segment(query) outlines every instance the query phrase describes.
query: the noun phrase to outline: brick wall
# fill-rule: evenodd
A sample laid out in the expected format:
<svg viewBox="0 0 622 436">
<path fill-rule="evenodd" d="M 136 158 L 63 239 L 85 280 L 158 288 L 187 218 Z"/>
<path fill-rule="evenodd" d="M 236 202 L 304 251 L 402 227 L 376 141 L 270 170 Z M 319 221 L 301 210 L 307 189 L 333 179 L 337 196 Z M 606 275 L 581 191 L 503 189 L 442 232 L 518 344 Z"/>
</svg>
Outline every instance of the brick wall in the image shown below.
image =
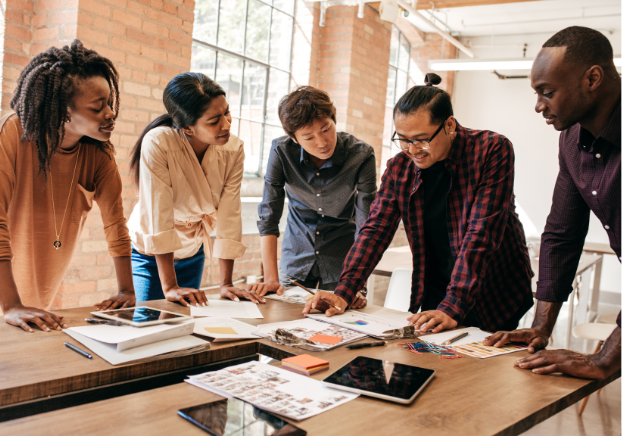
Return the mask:
<svg viewBox="0 0 622 436">
<path fill-rule="evenodd" d="M 164 87 L 174 75 L 190 69 L 194 0 L 5 0 L 5 24 L 3 46 L 1 111 L 6 114 L 20 71 L 32 57 L 52 45 L 61 46 L 78 37 L 88 47 L 94 49 L 114 62 L 121 76 L 121 112 L 112 138 L 124 187 L 124 210 L 128 217 L 136 201 L 136 189 L 128 173 L 129 151 L 147 123 L 164 112 L 162 97 Z M 337 107 L 338 128 L 353 133 L 373 146 L 380 157 L 388 65 L 391 25 L 379 19 L 377 10 L 367 4 L 364 19 L 357 18 L 357 7 L 338 6 L 327 9 L 325 27 L 319 27 L 320 8 L 318 3 L 298 0 L 294 26 L 292 64 L 292 86 L 311 84 L 329 92 Z M 78 248 L 52 307 L 59 308 L 90 305 L 116 292 L 116 280 L 112 260 L 108 254 L 99 210 L 96 204 L 88 217 Z M 417 82 L 416 70 L 427 71 L 427 58 L 455 57 L 455 49 L 435 35 L 423 35 L 403 20 L 398 25 L 411 42 L 412 80 Z M 262 274 L 258 234 L 245 234 L 242 241 L 248 248 L 246 254 L 236 262 L 233 280 Z M 218 282 L 218 261 L 213 271 L 208 260 L 201 285 L 208 286 Z M 404 230 L 400 228 L 390 246 L 407 245 Z M 451 90 L 454 75 L 449 73 L 443 85 Z M 378 292 L 382 292 L 382 279 L 375 284 Z"/>
</svg>

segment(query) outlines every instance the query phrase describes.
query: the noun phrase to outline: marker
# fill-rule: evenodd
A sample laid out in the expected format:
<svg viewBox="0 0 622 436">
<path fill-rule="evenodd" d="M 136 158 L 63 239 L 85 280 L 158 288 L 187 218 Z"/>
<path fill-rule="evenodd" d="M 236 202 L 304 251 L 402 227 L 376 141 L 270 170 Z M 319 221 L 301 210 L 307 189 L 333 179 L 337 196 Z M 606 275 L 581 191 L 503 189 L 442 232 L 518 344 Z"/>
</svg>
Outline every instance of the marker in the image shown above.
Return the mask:
<svg viewBox="0 0 622 436">
<path fill-rule="evenodd" d="M 441 343 L 443 344 L 440 345 L 450 345 L 455 342 L 469 335 L 468 331 L 463 333 L 458 335 L 447 340 Z"/>
<path fill-rule="evenodd" d="M 387 341 L 377 341 L 375 342 L 371 342 L 358 344 L 354 344 L 346 346 L 346 348 L 351 349 L 359 349 L 372 347 L 385 346 L 387 343 Z"/>
<path fill-rule="evenodd" d="M 92 359 L 92 355 L 71 344 L 67 342 L 64 342 L 64 345 L 69 348 L 87 358 Z"/>
</svg>

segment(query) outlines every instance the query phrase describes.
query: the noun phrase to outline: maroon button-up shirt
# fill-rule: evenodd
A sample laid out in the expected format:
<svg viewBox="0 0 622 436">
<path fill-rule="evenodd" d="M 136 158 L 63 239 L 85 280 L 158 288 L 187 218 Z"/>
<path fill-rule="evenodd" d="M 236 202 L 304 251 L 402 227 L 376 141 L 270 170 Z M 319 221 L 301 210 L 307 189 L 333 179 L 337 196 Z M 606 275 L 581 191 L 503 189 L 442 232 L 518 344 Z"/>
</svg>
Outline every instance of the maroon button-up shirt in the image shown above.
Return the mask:
<svg viewBox="0 0 622 436">
<path fill-rule="evenodd" d="M 620 175 L 621 125 L 620 105 L 618 104 L 607 125 L 597 138 L 577 124 L 562 132 L 559 141 L 559 172 L 554 191 L 552 205 L 541 240 L 539 276 L 536 298 L 543 301 L 556 302 L 565 302 L 572 290 L 572 285 L 588 230 L 591 210 L 597 216 L 608 235 L 611 247 L 619 258 L 621 254 L 621 179 Z"/>
<path fill-rule="evenodd" d="M 531 268 L 523 228 L 515 211 L 513 187 L 514 179 L 514 154 L 512 145 L 508 139 L 494 132 L 470 130 L 458 125 L 454 142 L 449 156 L 444 162 L 451 176 L 451 184 L 447 199 L 447 225 L 450 247 L 455 263 L 445 298 L 437 308 L 460 322 L 470 310 L 474 310 L 481 327 L 494 332 L 518 312 L 525 300 L 531 297 Z M 415 313 L 419 308 L 423 299 L 426 256 L 424 229 L 424 187 L 420 170 L 406 154 L 400 153 L 388 162 L 376 200 L 372 204 L 369 217 L 361 229 L 346 259 L 336 293 L 351 304 L 357 291 L 361 289 L 393 238 L 401 218 L 405 228 L 413 256 L 413 270 L 410 308 L 405 308 Z"/>
</svg>

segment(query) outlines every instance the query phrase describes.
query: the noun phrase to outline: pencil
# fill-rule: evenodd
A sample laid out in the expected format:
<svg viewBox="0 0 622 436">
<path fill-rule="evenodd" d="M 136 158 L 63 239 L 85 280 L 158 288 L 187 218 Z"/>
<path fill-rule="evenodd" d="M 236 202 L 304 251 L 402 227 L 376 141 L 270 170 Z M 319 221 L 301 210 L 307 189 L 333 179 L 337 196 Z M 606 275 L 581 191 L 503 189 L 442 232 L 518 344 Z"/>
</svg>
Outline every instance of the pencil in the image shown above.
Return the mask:
<svg viewBox="0 0 622 436">
<path fill-rule="evenodd" d="M 455 342 L 467 336 L 468 336 L 469 333 L 468 332 L 464 332 L 447 340 L 443 342 L 442 341 L 442 345 L 450 345 Z"/>
<path fill-rule="evenodd" d="M 303 289 L 309 293 L 313 295 L 315 295 L 315 293 L 304 286 L 300 284 L 295 281 L 290 279 L 290 282 L 299 287 Z M 330 305 L 332 307 L 340 311 L 343 310 L 337 306 L 334 305 L 327 301 L 325 302 Z M 319 286 L 319 281 L 318 283 L 318 288 Z"/>
</svg>

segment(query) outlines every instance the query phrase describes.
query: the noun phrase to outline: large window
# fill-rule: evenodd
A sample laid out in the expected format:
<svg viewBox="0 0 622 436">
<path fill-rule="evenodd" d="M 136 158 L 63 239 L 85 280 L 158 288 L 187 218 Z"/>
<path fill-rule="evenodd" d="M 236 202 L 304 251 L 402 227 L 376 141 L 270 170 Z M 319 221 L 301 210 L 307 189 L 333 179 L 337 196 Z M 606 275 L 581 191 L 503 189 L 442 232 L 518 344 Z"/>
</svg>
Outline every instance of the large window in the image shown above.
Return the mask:
<svg viewBox="0 0 622 436">
<path fill-rule="evenodd" d="M 225 89 L 233 120 L 232 133 L 240 137 L 245 143 L 245 174 L 261 176 L 265 170 L 271 139 L 284 135 L 277 114 L 277 106 L 280 99 L 289 92 L 294 9 L 295 1 L 289 0 L 197 0 L 196 4 L 192 54 L 192 71 L 202 72 L 217 82 Z"/>
<path fill-rule="evenodd" d="M 386 99 L 382 154 L 381 159 L 381 172 L 386 166 L 386 162 L 401 150 L 391 143 L 391 138 L 394 132 L 393 113 L 393 109 L 395 104 L 399 99 L 408 89 L 408 72 L 410 60 L 410 45 L 404 35 L 393 24 L 392 29 L 390 49 L 389 70 Z"/>
</svg>

